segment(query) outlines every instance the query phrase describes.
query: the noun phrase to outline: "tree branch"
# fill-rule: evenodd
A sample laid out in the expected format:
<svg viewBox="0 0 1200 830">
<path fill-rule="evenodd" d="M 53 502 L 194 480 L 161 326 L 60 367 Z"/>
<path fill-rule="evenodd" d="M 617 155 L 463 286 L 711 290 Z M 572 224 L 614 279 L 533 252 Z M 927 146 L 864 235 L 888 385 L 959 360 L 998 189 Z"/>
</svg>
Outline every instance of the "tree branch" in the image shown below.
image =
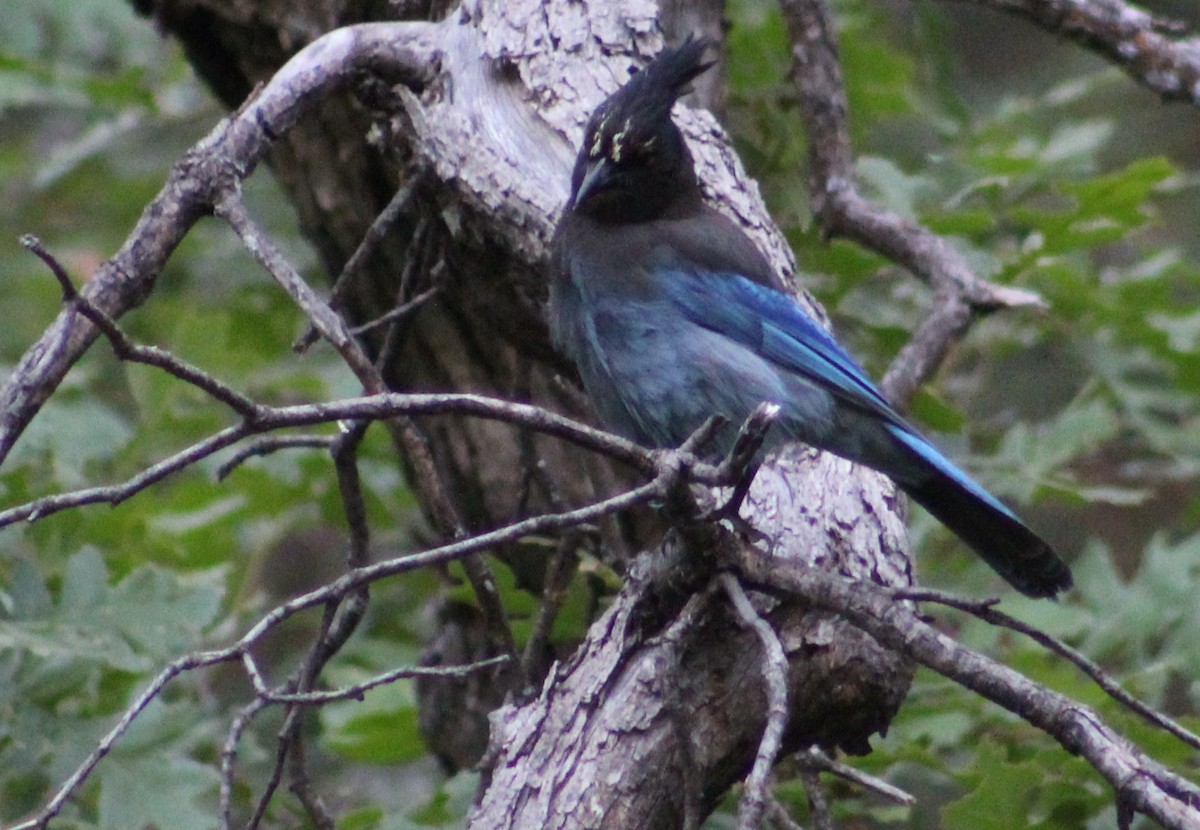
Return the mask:
<svg viewBox="0 0 1200 830">
<path fill-rule="evenodd" d="M 769 800 L 769 775 L 776 761 L 788 718 L 787 683 L 787 657 L 777 635 L 768 622 L 760 616 L 735 576 L 726 572 L 719 577 L 721 585 L 732 604 L 741 623 L 757 635 L 763 653 L 762 668 L 768 704 L 766 724 L 752 770 L 745 783 L 745 792 L 738 811 L 738 830 L 756 830 L 761 822 Z"/>
<path fill-rule="evenodd" d="M 1029 20 L 1047 31 L 1075 42 L 1101 55 L 1121 68 L 1135 81 L 1168 102 L 1181 101 L 1200 105 L 1200 37 L 1184 37 L 1182 25 L 1152 15 L 1139 7 L 1121 0 L 956 0 L 1006 12 Z"/>
<path fill-rule="evenodd" d="M 333 31 L 304 48 L 234 115 L 220 124 L 173 167 L 162 190 L 146 208 L 122 249 L 92 276 L 82 294 L 92 306 L 112 318 L 118 318 L 147 299 L 170 255 L 197 220 L 214 211 L 220 198 L 254 170 L 271 145 L 319 101 L 353 83 L 358 71 L 367 71 L 417 87 L 431 80 L 438 55 L 440 31 L 434 24 L 406 23 L 402 24 L 365 24 Z M 95 340 L 99 329 L 76 307 L 66 307 L 33 347 L 28 349 L 0 392 L 0 464 L 7 457 L 17 438 L 74 364 Z"/>
<path fill-rule="evenodd" d="M 654 453 L 618 436 L 612 435 L 535 406 L 465 394 L 383 394 L 323 403 L 279 407 L 259 407 L 257 418 L 225 429 L 149 467 L 121 484 L 94 487 L 48 496 L 0 511 L 0 528 L 21 521 L 37 521 L 65 509 L 96 503 L 119 504 L 153 484 L 249 437 L 291 427 L 300 427 L 351 419 L 382 420 L 402 416 L 448 414 L 477 416 L 525 426 L 602 454 L 645 472 L 654 470 Z M 719 484 L 723 480 L 715 469 L 698 464 L 698 480 Z"/>
<path fill-rule="evenodd" d="M 724 549 L 745 580 L 754 585 L 800 596 L 817 608 L 835 611 L 882 643 L 1009 710 L 1050 735 L 1069 752 L 1084 757 L 1112 787 L 1119 801 L 1169 828 L 1200 829 L 1200 788 L 1159 764 L 1108 726 L 1093 709 L 1037 684 L 991 658 L 968 649 L 924 621 L 908 603 L 897 601 L 895 592 L 816 571 L 796 569 L 740 544 Z"/>
<path fill-rule="evenodd" d="M 1030 638 L 1049 651 L 1064 657 L 1076 666 L 1113 699 L 1150 723 L 1173 735 L 1194 749 L 1200 750 L 1200 737 L 1173 719 L 1142 702 L 1123 689 L 1117 681 L 1097 664 L 1075 649 L 1040 630 L 995 608 L 996 601 L 981 602 L 963 599 L 938 591 L 923 589 L 901 589 L 895 594 L 898 599 L 936 603 L 960 610 L 992 625 L 1016 631 Z"/>
<path fill-rule="evenodd" d="M 964 257 L 948 242 L 912 220 L 870 204 L 858 191 L 848 125 L 847 103 L 836 36 L 825 0 L 780 0 L 793 46 L 793 79 L 799 92 L 801 110 L 808 133 L 812 172 L 811 205 L 826 237 L 846 237 L 892 260 L 928 283 L 934 290 L 933 310 L 893 363 L 880 385 L 889 399 L 903 411 L 921 384 L 932 376 L 952 346 L 961 339 L 977 315 L 1007 307 L 1045 308 L 1040 297 L 1024 290 L 991 284 L 976 277 Z"/>
<path fill-rule="evenodd" d="M 88 756 L 63 784 L 43 809 L 10 830 L 43 830 L 124 735 L 132 724 L 173 679 L 188 671 L 242 659 L 256 643 L 285 620 L 307 609 L 334 604 L 358 589 L 381 579 L 460 559 L 516 539 L 554 529 L 575 527 L 663 496 L 666 488 L 673 486 L 679 471 L 678 464 L 665 464 L 654 480 L 601 502 L 564 513 L 542 515 L 487 533 L 422 552 L 402 556 L 354 569 L 332 582 L 280 605 L 264 616 L 235 642 L 221 649 L 193 653 L 175 660 L 159 673 L 134 701 Z M 222 768 L 231 775 L 237 740 L 261 705 L 257 702 L 247 707 L 231 728 L 222 755 Z M 231 784 L 222 786 L 222 811 L 227 816 Z M 289 702 L 295 706 L 308 705 L 304 698 Z M 282 692 L 285 700 L 295 693 Z"/>
<path fill-rule="evenodd" d="M 816 747 L 811 747 L 795 756 L 799 765 L 818 771 L 825 771 L 842 778 L 865 789 L 876 793 L 902 806 L 914 806 L 918 800 L 909 793 L 881 779 L 863 772 L 854 767 L 831 758 L 828 754 Z"/>
</svg>

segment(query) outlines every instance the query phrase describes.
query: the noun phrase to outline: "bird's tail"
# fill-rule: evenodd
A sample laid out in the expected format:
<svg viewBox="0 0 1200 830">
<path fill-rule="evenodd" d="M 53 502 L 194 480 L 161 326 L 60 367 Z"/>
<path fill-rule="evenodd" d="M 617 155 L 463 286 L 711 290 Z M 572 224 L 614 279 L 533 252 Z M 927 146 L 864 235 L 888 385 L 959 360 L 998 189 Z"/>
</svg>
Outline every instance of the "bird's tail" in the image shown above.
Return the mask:
<svg viewBox="0 0 1200 830">
<path fill-rule="evenodd" d="M 1053 597 L 1073 584 L 1069 568 L 1045 541 L 1032 531 L 1005 506 L 958 468 L 922 437 L 897 425 L 889 425 L 889 432 L 913 455 L 914 467 L 922 472 L 914 477 L 907 475 L 899 482 L 909 495 L 977 552 L 994 570 L 1020 592 L 1032 597 Z"/>
</svg>

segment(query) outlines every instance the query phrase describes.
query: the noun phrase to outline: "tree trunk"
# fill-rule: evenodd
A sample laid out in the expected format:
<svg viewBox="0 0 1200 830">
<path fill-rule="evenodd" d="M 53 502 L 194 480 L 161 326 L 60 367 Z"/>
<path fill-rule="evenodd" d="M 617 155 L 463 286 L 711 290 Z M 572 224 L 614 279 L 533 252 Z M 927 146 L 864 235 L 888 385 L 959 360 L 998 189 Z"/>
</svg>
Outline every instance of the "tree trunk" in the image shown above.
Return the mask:
<svg viewBox="0 0 1200 830">
<path fill-rule="evenodd" d="M 389 18 L 399 7 L 416 19 L 434 19 L 443 54 L 437 80 L 417 92 L 364 78 L 356 93 L 329 100 L 277 144 L 269 162 L 295 206 L 303 229 L 330 274 L 337 275 L 397 188 L 416 179 L 412 196 L 375 256 L 357 274 L 343 308 L 356 321 L 371 319 L 435 286 L 439 292 L 411 318 L 399 342 L 371 344 L 388 355 L 387 380 L 396 390 L 470 391 L 521 399 L 587 419 L 586 403 L 573 386 L 573 369 L 551 350 L 543 317 L 548 239 L 565 198 L 575 143 L 592 108 L 669 38 L 699 26 L 719 33 L 720 6 L 712 2 L 667 3 L 670 20 L 659 21 L 649 0 L 588 4 L 554 0 L 470 0 L 449 13 L 437 2 L 388 3 L 366 0 L 133 0 L 182 43 L 196 70 L 231 109 L 303 45 L 336 26 Z M 493 716 L 492 748 L 472 827 L 679 827 L 702 817 L 751 764 L 767 716 L 758 640 L 738 625 L 721 593 L 703 592 L 707 569 L 674 534 L 664 544 L 654 516 L 634 516 L 603 528 L 603 556 L 629 573 L 626 586 L 574 655 L 552 670 L 540 693 Z M 819 567 L 888 584 L 910 582 L 897 494 L 889 480 L 829 456 L 793 446 L 760 470 L 742 514 L 796 567 Z M 518 435 L 512 428 L 483 420 L 438 418 L 422 423 L 439 475 L 465 528 L 476 532 L 561 505 L 577 504 L 617 491 L 630 474 L 546 437 Z M 835 618 L 784 602 L 762 602 L 788 654 L 790 714 L 787 747 L 818 743 L 864 753 L 869 735 L 885 727 L 911 681 L 911 665 Z M 682 109 L 676 117 L 691 142 L 708 196 L 745 226 L 791 285 L 795 267 L 789 251 L 711 114 Z M 511 563 L 523 585 L 537 591 L 544 577 L 544 544 L 495 552 Z M 412 478 L 438 531 L 455 533 L 435 511 L 421 476 Z M 719 107 L 724 87 L 717 76 L 696 95 Z M 689 574 L 665 590 L 659 574 L 665 561 Z M 649 558 L 635 561 L 628 552 L 656 548 Z"/>
</svg>

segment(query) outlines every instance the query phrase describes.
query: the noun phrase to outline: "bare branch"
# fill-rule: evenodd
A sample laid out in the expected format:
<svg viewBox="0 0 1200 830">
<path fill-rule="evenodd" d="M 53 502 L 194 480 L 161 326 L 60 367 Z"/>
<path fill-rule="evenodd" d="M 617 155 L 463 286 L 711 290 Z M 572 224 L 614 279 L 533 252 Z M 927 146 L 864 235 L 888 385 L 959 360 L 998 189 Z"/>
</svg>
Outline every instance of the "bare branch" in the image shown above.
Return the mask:
<svg viewBox="0 0 1200 830">
<path fill-rule="evenodd" d="M 1182 26 L 1155 16 L 1141 8 L 1123 0 L 957 0 L 1000 10 L 1030 20 L 1047 31 L 1076 42 L 1098 53 L 1122 68 L 1130 77 L 1168 102 L 1182 101 L 1200 105 L 1200 37 L 1182 37 Z"/>
<path fill-rule="evenodd" d="M 803 827 L 792 818 L 787 808 L 772 795 L 768 807 L 768 816 L 777 828 L 781 830 L 803 830 Z"/>
<path fill-rule="evenodd" d="M 398 189 L 386 207 L 382 210 L 364 236 L 358 247 L 347 262 L 331 288 L 328 303 L 331 308 L 340 311 L 345 292 L 377 250 L 381 242 L 409 204 L 425 176 L 424 170 L 417 169 Z M 321 335 L 315 326 L 310 326 L 292 347 L 296 352 L 306 351 Z M 367 327 L 361 327 L 353 332 L 357 334 Z"/>
<path fill-rule="evenodd" d="M 379 317 L 351 329 L 351 333 L 357 336 L 373 331 L 378 328 L 403 319 L 413 313 L 438 294 L 441 289 L 436 285 L 427 289 L 406 302 L 392 309 Z"/>
<path fill-rule="evenodd" d="M 419 677 L 441 677 L 462 678 L 479 671 L 502 665 L 510 659 L 508 655 L 501 655 L 466 664 L 443 666 L 401 667 L 379 675 L 359 684 L 330 691 L 299 693 L 278 692 L 268 688 L 252 659 L 247 653 L 242 659 L 248 663 L 247 673 L 252 677 L 257 695 L 264 703 L 312 706 L 345 700 L 362 700 L 366 692 L 378 687 L 390 684 L 402 679 L 411 679 Z M 253 671 L 248 666 L 254 666 Z"/>
<path fill-rule="evenodd" d="M 510 658 L 511 681 L 519 691 L 526 689 L 532 681 L 516 645 L 510 622 L 492 569 L 478 552 L 460 559 L 463 569 L 479 603 L 488 635 L 502 655 Z"/>
<path fill-rule="evenodd" d="M 237 413 L 248 418 L 253 418 L 257 411 L 257 404 L 239 392 L 200 369 L 159 348 L 141 345 L 130 340 L 111 317 L 76 290 L 66 270 L 36 236 L 26 235 L 21 238 L 21 244 L 45 262 L 59 282 L 63 295 L 64 304 L 80 313 L 95 325 L 109 341 L 116 356 L 121 360 L 148 365 L 159 369 L 195 387 L 227 405 Z"/>
<path fill-rule="evenodd" d="M 252 172 L 275 140 L 287 133 L 300 118 L 325 97 L 352 84 L 358 71 L 367 70 L 412 86 L 421 86 L 432 78 L 443 31 L 434 23 L 375 23 L 339 29 L 321 37 L 296 54 L 241 110 L 219 125 L 174 166 L 162 190 L 146 208 L 121 250 L 92 276 L 82 293 L 95 308 L 116 319 L 145 300 L 171 254 L 196 221 L 213 211 L 219 198 Z M 0 392 L 0 463 L 6 458 L 17 438 L 77 360 L 96 339 L 98 331 L 76 307 L 64 309 L 35 345 L 29 348 Z"/>
<path fill-rule="evenodd" d="M 299 730 L 302 707 L 290 705 L 283 724 L 277 733 L 275 759 L 271 774 L 256 803 L 255 808 L 246 825 L 246 830 L 257 830 L 282 780 L 289 755 L 302 739 Z M 319 633 L 307 653 L 303 662 L 284 684 L 284 689 L 307 691 L 315 680 L 323 661 L 331 628 L 343 593 L 325 601 Z M 361 595 L 361 586 L 355 586 L 354 592 Z"/>
<path fill-rule="evenodd" d="M 760 642 L 763 653 L 762 667 L 768 702 L 766 723 L 752 770 L 746 780 L 745 791 L 738 812 L 738 830 L 755 830 L 759 827 L 769 800 L 769 777 L 776 760 L 788 720 L 787 657 L 777 635 L 769 623 L 760 616 L 735 576 L 727 573 L 719 575 L 720 584 L 731 602 L 741 623 L 755 633 Z"/>
<path fill-rule="evenodd" d="M 368 393 L 384 391 L 386 387 L 377 368 L 354 336 L 343 318 L 318 296 L 252 219 L 240 197 L 240 190 L 232 188 L 222 195 L 215 206 L 216 212 L 226 220 L 238 235 L 246 248 L 289 294 L 321 334 L 336 350 L 362 383 Z"/>
<path fill-rule="evenodd" d="M 1084 757 L 1113 788 L 1119 801 L 1169 828 L 1200 830 L 1200 788 L 1155 761 L 1110 728 L 1093 709 L 1035 683 L 1006 666 L 969 649 L 925 622 L 907 603 L 897 601 L 893 592 L 864 582 L 851 582 L 814 569 L 796 569 L 787 563 L 741 546 L 732 545 L 726 549 L 747 582 L 798 595 L 815 607 L 836 612 L 886 646 L 904 654 L 1021 717 L 1058 741 L 1067 751 Z"/>
<path fill-rule="evenodd" d="M 0 512 L 0 527 L 23 521 L 36 521 L 65 509 L 96 503 L 119 504 L 153 484 L 253 435 L 291 427 L 302 427 L 353 419 L 379 420 L 408 415 L 452 414 L 485 417 L 520 425 L 563 439 L 627 464 L 643 472 L 654 470 L 654 454 L 627 440 L 593 428 L 535 406 L 472 395 L 412 395 L 385 393 L 380 395 L 323 403 L 273 408 L 260 406 L 256 420 L 227 428 L 155 464 L 121 484 L 95 487 L 44 497 Z M 696 480 L 706 483 L 715 476 L 715 470 L 705 465 L 697 465 Z"/>
<path fill-rule="evenodd" d="M 1124 690 L 1118 682 L 1095 662 L 1060 640 L 1022 621 L 996 609 L 995 602 L 982 602 L 967 600 L 942 592 L 923 589 L 898 589 L 894 592 L 898 599 L 938 603 L 963 611 L 991 624 L 1024 634 L 1048 650 L 1065 658 L 1075 665 L 1099 686 L 1106 694 L 1150 723 L 1173 735 L 1194 749 L 1200 750 L 1200 737 L 1167 715 L 1154 709 Z"/>
<path fill-rule="evenodd" d="M 550 636 L 554 623 L 567 597 L 567 590 L 576 572 L 579 560 L 576 549 L 580 541 L 580 532 L 564 534 L 551 558 L 548 566 L 534 628 L 526 644 L 523 661 L 529 676 L 541 676 L 542 672 L 538 668 L 549 646 Z"/>
<path fill-rule="evenodd" d="M 917 799 L 909 793 L 875 776 L 870 775 L 847 764 L 842 763 L 834 759 L 817 747 L 810 747 L 806 750 L 797 754 L 796 758 L 801 765 L 828 772 L 876 793 L 903 806 L 911 806 L 917 803 Z"/>
<path fill-rule="evenodd" d="M 808 133 L 812 171 L 811 206 L 826 236 L 848 238 L 900 264 L 934 288 L 934 310 L 886 374 L 881 385 L 888 398 L 902 410 L 922 383 L 929 378 L 978 314 L 1006 307 L 1045 307 L 1038 295 L 1018 289 L 990 284 L 978 278 L 960 253 L 948 242 L 912 220 L 872 205 L 858 193 L 849 133 L 846 96 L 834 29 L 825 0 L 780 0 L 793 46 L 794 67 L 793 78 L 799 91 L 801 108 Z"/>
<path fill-rule="evenodd" d="M 307 764 L 306 737 L 300 732 L 296 737 L 291 754 L 289 790 L 297 797 L 309 819 L 318 830 L 335 830 L 337 823 L 325 801 L 313 787 Z"/>
<path fill-rule="evenodd" d="M 251 458 L 269 455 L 284 449 L 320 449 L 328 451 L 336 440 L 333 436 L 311 435 L 271 435 L 249 442 L 221 464 L 217 471 L 217 481 L 224 480 L 238 467 Z"/>
<path fill-rule="evenodd" d="M 220 769 L 219 808 L 222 830 L 232 830 L 233 825 L 232 810 L 234 779 L 239 746 L 242 736 L 257 714 L 269 704 L 262 697 L 258 697 L 243 707 L 232 721 L 222 748 Z"/>
<path fill-rule="evenodd" d="M 367 421 L 358 421 L 343 427 L 343 431 L 332 448 L 332 452 L 344 514 L 350 535 L 350 544 L 346 562 L 349 568 L 361 567 L 370 563 L 370 532 L 367 517 L 367 512 L 358 465 L 358 449 L 369 425 Z"/>
<path fill-rule="evenodd" d="M 816 770 L 809 768 L 801 771 L 801 777 L 808 797 L 813 824 L 815 830 L 834 830 L 831 811 L 828 799 Z"/>
</svg>

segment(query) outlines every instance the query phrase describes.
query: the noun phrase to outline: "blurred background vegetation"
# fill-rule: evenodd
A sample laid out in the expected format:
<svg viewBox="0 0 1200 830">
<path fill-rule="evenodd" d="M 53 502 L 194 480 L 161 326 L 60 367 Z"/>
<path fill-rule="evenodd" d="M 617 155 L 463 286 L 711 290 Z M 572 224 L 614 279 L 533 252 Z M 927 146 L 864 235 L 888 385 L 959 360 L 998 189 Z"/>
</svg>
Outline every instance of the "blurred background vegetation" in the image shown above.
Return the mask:
<svg viewBox="0 0 1200 830">
<path fill-rule="evenodd" d="M 1014 612 L 1077 645 L 1147 700 L 1199 726 L 1200 607 L 1192 589 L 1200 570 L 1200 242 L 1197 237 L 1200 116 L 1195 107 L 1163 104 L 1106 63 L 1023 22 L 964 3 L 837 0 L 860 174 L 870 196 L 952 238 L 984 277 L 1041 293 L 1050 310 L 1003 313 L 979 323 L 916 402 L 913 415 L 988 486 L 1011 501 L 1074 562 L 1079 587 L 1063 604 L 1036 603 L 1002 592 Z M 150 677 L 172 658 L 206 644 L 224 642 L 272 604 L 335 572 L 343 557 L 342 521 L 330 463 L 322 453 L 290 452 L 251 461 L 218 486 L 213 462 L 173 479 L 115 509 L 88 507 L 0 533 L 0 822 L 11 823 L 43 803 Z M 53 278 L 16 243 L 19 233 L 36 233 L 82 280 L 118 248 L 172 163 L 223 115 L 175 48 L 120 0 L 7 0 L 0 37 L 0 362 L 10 367 L 56 314 L 60 295 Z M 834 783 L 837 811 L 852 825 L 966 828 L 1113 826 L 1111 795 L 1087 767 L 1017 720 L 924 672 L 890 732 L 859 765 L 918 794 L 919 806 L 904 810 Z M 787 71 L 787 41 L 777 9 L 768 2 L 731 2 L 729 131 L 795 249 L 805 285 L 828 307 L 842 338 L 879 377 L 931 302 L 930 292 L 896 267 L 847 243 L 820 243 L 806 207 L 805 141 Z M 328 351 L 290 352 L 304 321 L 223 226 L 199 226 L 172 260 L 152 301 L 122 322 L 137 339 L 167 348 L 266 402 L 307 401 L 357 392 L 353 379 Z M 65 489 L 116 481 L 228 423 L 222 407 L 152 370 L 121 365 L 100 344 L 70 375 L 0 472 L 4 506 Z M 249 694 L 236 673 L 218 671 L 179 679 L 103 765 L 62 822 L 66 827 L 216 827 L 216 764 L 230 719 Z M 460 825 L 475 782 L 469 774 L 446 780 L 418 735 L 412 687 L 400 682 L 315 716 L 316 779 L 347 829 Z M 447 590 L 434 575 L 418 573 L 375 591 L 368 623 L 326 672 L 329 684 L 349 684 L 398 665 L 415 664 L 433 627 L 430 597 Z M 1124 715 L 1073 672 L 1016 638 L 946 613 L 942 621 L 968 644 L 989 649 L 1025 673 L 1094 706 L 1168 765 L 1194 773 L 1195 754 Z M 362 457 L 377 548 L 397 552 L 417 542 L 423 529 L 382 435 L 370 434 Z M 921 581 L 979 597 L 999 590 L 991 573 L 927 517 L 916 516 L 912 531 Z M 264 170 L 247 185 L 250 207 L 316 284 L 324 282 L 283 197 Z M 269 770 L 278 718 L 267 713 L 242 741 L 240 809 L 247 809 Z M 267 661 L 281 677 L 314 620 L 301 620 L 269 643 Z M 577 591 L 556 634 L 567 642 L 586 626 L 586 592 Z M 1200 32 L 1200 9 L 1190 0 L 1145 5 Z M 780 794 L 805 820 L 803 789 L 785 783 Z M 511 612 L 528 615 L 533 600 L 506 585 Z M 290 827 L 302 820 L 279 798 L 270 819 Z M 706 826 L 732 827 L 732 812 L 723 809 Z"/>
</svg>

